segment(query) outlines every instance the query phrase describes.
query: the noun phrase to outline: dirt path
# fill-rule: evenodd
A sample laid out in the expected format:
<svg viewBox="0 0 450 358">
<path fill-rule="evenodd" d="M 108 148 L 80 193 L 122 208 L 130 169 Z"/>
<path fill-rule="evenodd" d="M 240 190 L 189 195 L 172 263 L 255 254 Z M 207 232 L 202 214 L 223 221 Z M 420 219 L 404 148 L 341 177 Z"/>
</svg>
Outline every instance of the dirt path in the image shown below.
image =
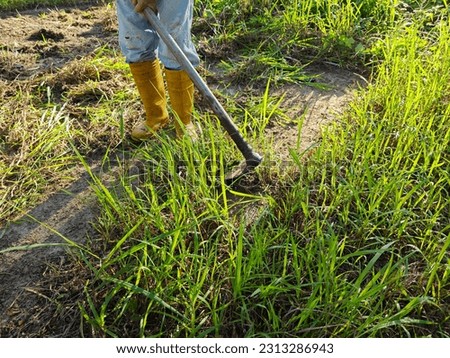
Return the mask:
<svg viewBox="0 0 450 358">
<path fill-rule="evenodd" d="M 312 74 L 318 76 L 320 83 L 326 85 L 326 90 L 305 85 L 288 85 L 276 91 L 275 95 L 284 94 L 284 100 L 281 106 L 286 112 L 290 118 L 297 119 L 294 123 L 289 126 L 276 126 L 267 130 L 267 135 L 273 137 L 274 151 L 279 154 L 281 158 L 289 158 L 289 149 L 293 148 L 301 152 L 305 151 L 320 140 L 322 128 L 333 121 L 344 112 L 347 107 L 348 102 L 352 99 L 356 89 L 365 84 L 363 78 L 351 72 L 330 65 L 308 69 Z M 302 120 L 301 130 L 301 134 L 299 139 L 299 127 L 297 122 Z"/>
<path fill-rule="evenodd" d="M 79 315 L 76 299 L 82 296 L 83 278 L 78 276 L 76 267 L 66 265 L 67 257 L 63 247 L 54 246 L 20 251 L 11 251 L 0 254 L 0 337 L 39 337 L 43 336 L 64 337 L 80 336 Z M 114 10 L 107 7 L 84 9 L 63 9 L 43 12 L 31 11 L 0 18 L 0 48 L 5 49 L 0 59 L 0 89 L 11 81 L 35 77 L 43 73 L 55 71 L 73 59 L 85 55 L 106 44 L 116 43 Z M 11 247 L 64 242 L 62 236 L 80 244 L 96 233 L 92 225 L 96 217 L 95 198 L 89 187 L 88 176 L 81 168 L 77 180 L 65 188 L 57 190 L 26 215 L 0 229 L 0 251 Z M 360 76 L 330 66 L 312 69 L 313 72 L 321 75 L 320 81 L 330 86 L 326 91 L 301 84 L 286 86 L 277 90 L 277 94 L 284 93 L 285 97 L 282 107 L 286 109 L 291 118 L 304 119 L 299 150 L 304 150 L 319 140 L 322 126 L 334 120 L 344 109 L 357 85 L 362 83 Z M 266 136 L 272 138 L 275 151 L 282 158 L 287 158 L 289 149 L 298 147 L 298 125 L 294 123 L 287 126 L 273 126 L 267 130 Z M 92 160 L 93 171 L 100 172 L 99 161 Z"/>
<path fill-rule="evenodd" d="M 14 251 L 0 254 L 0 336 L 14 336 L 18 333 L 40 335 L 40 331 L 47 332 L 53 332 L 57 336 L 62 333 L 58 332 L 58 326 L 47 327 L 49 317 L 53 319 L 54 315 L 49 316 L 47 310 L 53 311 L 57 315 L 59 310 L 58 303 L 53 301 L 56 283 L 52 281 L 52 271 L 51 267 L 62 268 L 66 262 L 66 256 L 64 247 L 55 246 L 21 251 Z M 75 242 L 84 243 L 87 237 L 94 235 L 94 230 L 91 225 L 95 217 L 95 207 L 92 194 L 89 189 L 86 176 L 82 175 L 77 181 L 63 191 L 57 192 L 22 218 L 1 229 L 0 250 L 11 247 L 41 244 L 58 243 L 64 244 L 63 236 Z M 67 292 L 71 291 L 70 287 Z"/>
</svg>

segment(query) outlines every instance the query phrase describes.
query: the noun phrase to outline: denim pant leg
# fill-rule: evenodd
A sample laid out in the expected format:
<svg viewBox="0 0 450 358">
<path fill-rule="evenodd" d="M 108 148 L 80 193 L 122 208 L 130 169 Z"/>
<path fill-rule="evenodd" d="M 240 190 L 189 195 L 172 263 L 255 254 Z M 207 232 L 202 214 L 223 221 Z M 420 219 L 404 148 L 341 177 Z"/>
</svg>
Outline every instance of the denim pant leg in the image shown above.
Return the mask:
<svg viewBox="0 0 450 358">
<path fill-rule="evenodd" d="M 159 37 L 150 27 L 145 17 L 141 14 L 134 12 L 134 6 L 130 0 L 116 0 L 116 7 L 118 23 L 119 37 L 119 45 L 127 63 L 131 63 L 155 60 L 157 56 L 157 50 L 159 43 Z"/>
<path fill-rule="evenodd" d="M 162 23 L 180 47 L 194 67 L 199 65 L 200 60 L 192 41 L 191 32 L 193 13 L 193 8 L 194 0 L 158 0 L 158 6 L 159 16 Z M 160 41 L 159 46 L 159 57 L 161 61 L 166 68 L 176 70 L 181 69 L 181 66 L 164 43 L 163 41 Z"/>
<path fill-rule="evenodd" d="M 130 0 L 116 0 L 116 5 L 119 28 L 119 43 L 121 50 L 125 57 L 127 63 L 139 62 L 153 60 L 158 56 L 165 67 L 171 69 L 180 69 L 181 66 L 164 43 L 159 38 L 157 34 L 150 26 L 144 15 L 136 13 Z M 164 26 L 172 36 L 194 66 L 199 66 L 200 60 L 191 37 L 191 29 L 193 14 L 193 0 L 158 0 L 158 10 L 160 19 Z"/>
</svg>

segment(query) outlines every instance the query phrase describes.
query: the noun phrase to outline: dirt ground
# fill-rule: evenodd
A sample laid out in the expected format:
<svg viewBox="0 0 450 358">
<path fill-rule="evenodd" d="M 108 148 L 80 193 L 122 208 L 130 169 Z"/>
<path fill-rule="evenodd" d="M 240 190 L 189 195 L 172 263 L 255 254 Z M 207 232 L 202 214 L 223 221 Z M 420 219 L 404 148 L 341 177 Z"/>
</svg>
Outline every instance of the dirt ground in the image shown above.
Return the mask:
<svg viewBox="0 0 450 358">
<path fill-rule="evenodd" d="M 81 317 L 77 302 L 83 295 L 84 279 L 62 247 L 54 246 L 29 250 L 0 253 L 0 337 L 78 337 L 82 334 L 80 328 Z M 59 69 L 105 45 L 117 47 L 117 39 L 115 14 L 113 7 L 101 7 L 44 9 L 0 15 L 0 94 L 3 95 L 13 81 L 31 79 L 46 73 L 55 73 Z M 0 251 L 15 246 L 32 245 L 64 242 L 64 237 L 81 244 L 88 238 L 95 236 L 94 222 L 96 217 L 95 199 L 89 187 L 87 174 L 80 167 L 78 179 L 65 188 L 50 188 L 48 196 L 43 197 L 41 204 L 31 209 L 28 214 L 0 228 Z M 284 100 L 282 104 L 291 118 L 304 118 L 299 149 L 304 150 L 320 140 L 321 127 L 335 119 L 346 107 L 356 88 L 365 83 L 360 76 L 332 65 L 310 68 L 311 73 L 320 74 L 320 82 L 328 85 L 329 89 L 320 89 L 302 84 L 292 84 L 277 89 L 275 94 L 284 94 Z M 289 157 L 289 148 L 298 148 L 298 127 L 296 123 L 282 126 L 271 126 L 265 134 L 272 140 L 275 151 L 282 158 Z M 94 171 L 100 172 L 99 161 L 95 157 L 89 158 Z M 85 336 L 89 336 L 89 331 L 83 331 Z"/>
</svg>

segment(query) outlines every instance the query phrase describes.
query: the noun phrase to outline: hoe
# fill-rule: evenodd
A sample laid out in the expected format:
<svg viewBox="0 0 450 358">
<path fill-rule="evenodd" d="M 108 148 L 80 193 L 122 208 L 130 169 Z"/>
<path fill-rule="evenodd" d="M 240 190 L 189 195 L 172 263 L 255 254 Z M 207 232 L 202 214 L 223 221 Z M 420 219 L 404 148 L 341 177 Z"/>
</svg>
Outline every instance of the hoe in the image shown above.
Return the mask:
<svg viewBox="0 0 450 358">
<path fill-rule="evenodd" d="M 153 10 L 149 8 L 144 10 L 145 16 L 152 27 L 170 50 L 182 67 L 187 73 L 197 88 L 203 96 L 219 119 L 222 126 L 227 132 L 236 145 L 239 150 L 246 159 L 238 165 L 234 171 L 227 176 L 227 181 L 232 182 L 244 175 L 254 170 L 262 161 L 262 156 L 254 151 L 251 146 L 247 143 L 230 117 L 191 63 L 170 34 L 165 28 Z"/>
</svg>

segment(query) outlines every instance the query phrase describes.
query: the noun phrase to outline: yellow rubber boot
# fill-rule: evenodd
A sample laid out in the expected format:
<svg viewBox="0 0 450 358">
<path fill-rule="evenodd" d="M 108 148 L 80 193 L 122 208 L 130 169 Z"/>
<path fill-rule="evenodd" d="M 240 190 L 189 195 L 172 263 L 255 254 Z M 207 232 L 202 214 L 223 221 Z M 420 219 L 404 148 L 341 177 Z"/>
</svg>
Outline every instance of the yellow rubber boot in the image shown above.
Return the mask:
<svg viewBox="0 0 450 358">
<path fill-rule="evenodd" d="M 175 126 L 177 138 L 181 138 L 186 133 L 194 142 L 198 137 L 197 131 L 195 126 L 192 122 L 192 115 L 194 99 L 194 86 L 192 81 L 186 72 L 181 70 L 173 70 L 165 69 L 168 92 L 172 108 L 177 118 L 175 118 Z"/>
<path fill-rule="evenodd" d="M 164 126 L 168 121 L 167 103 L 165 93 L 164 83 L 161 69 L 158 59 L 154 60 L 130 64 L 130 69 L 145 109 L 146 117 L 145 122 L 138 123 L 132 130 L 131 135 L 133 139 L 140 140 L 144 140 L 150 138 L 154 132 Z"/>
</svg>

